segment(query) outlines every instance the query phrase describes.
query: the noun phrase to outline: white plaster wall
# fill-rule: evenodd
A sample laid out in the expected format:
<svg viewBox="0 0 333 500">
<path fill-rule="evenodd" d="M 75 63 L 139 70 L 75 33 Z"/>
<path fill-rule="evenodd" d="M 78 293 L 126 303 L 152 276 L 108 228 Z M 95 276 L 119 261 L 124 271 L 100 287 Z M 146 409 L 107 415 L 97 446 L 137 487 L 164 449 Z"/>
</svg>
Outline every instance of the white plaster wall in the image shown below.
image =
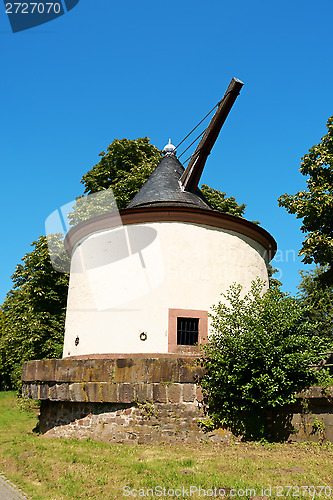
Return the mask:
<svg viewBox="0 0 333 500">
<path fill-rule="evenodd" d="M 249 290 L 252 280 L 257 276 L 268 283 L 264 249 L 254 240 L 234 232 L 211 227 L 178 222 L 157 222 L 126 227 L 98 232 L 82 240 L 74 250 L 72 258 L 63 357 L 78 355 L 100 353 L 168 353 L 168 308 L 208 310 L 221 299 L 220 295 L 234 282 L 241 283 L 245 292 Z M 146 332 L 147 340 L 143 341 L 138 337 L 141 332 Z M 79 337 L 79 344 L 75 346 L 75 338 Z"/>
</svg>

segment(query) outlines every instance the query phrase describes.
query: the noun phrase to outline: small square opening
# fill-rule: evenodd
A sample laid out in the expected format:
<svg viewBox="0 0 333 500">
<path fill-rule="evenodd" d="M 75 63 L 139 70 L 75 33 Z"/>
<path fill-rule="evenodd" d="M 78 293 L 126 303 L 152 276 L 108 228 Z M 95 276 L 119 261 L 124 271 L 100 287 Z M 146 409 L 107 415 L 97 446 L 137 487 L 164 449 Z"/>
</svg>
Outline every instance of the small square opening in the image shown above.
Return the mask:
<svg viewBox="0 0 333 500">
<path fill-rule="evenodd" d="M 188 345 L 193 346 L 198 344 L 199 322 L 199 318 L 177 317 L 177 345 Z"/>
</svg>

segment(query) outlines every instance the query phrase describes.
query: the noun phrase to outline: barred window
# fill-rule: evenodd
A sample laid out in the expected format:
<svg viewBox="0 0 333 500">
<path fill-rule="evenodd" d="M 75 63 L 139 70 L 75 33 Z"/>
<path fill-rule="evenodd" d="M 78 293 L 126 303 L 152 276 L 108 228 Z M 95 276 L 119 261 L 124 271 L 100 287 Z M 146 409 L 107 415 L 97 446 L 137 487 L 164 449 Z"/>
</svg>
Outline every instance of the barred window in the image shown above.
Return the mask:
<svg viewBox="0 0 333 500">
<path fill-rule="evenodd" d="M 177 345 L 188 345 L 192 346 L 198 344 L 199 322 L 199 318 L 195 318 L 177 317 Z"/>
</svg>

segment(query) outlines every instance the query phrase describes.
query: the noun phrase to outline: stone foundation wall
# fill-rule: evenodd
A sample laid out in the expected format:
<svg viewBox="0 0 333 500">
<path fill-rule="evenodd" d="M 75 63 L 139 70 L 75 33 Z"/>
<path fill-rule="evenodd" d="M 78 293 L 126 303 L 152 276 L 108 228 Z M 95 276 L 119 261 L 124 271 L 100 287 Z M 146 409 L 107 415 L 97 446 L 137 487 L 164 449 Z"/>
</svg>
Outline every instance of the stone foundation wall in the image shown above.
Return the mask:
<svg viewBox="0 0 333 500">
<path fill-rule="evenodd" d="M 161 442 L 189 442 L 208 441 L 220 442 L 231 439 L 231 432 L 223 430 L 207 433 L 201 427 L 199 421 L 205 418 L 202 407 L 202 393 L 198 381 L 203 374 L 196 355 L 173 355 L 146 355 L 126 356 L 114 358 L 72 359 L 32 361 L 24 364 L 22 377 L 23 383 L 22 394 L 26 397 L 41 400 L 41 410 L 39 426 L 40 431 L 48 436 L 85 438 L 89 437 L 108 442 L 133 442 L 138 443 Z"/>
<path fill-rule="evenodd" d="M 287 406 L 284 410 L 282 415 L 289 417 L 294 431 L 287 437 L 291 441 L 304 442 L 308 441 L 315 442 L 333 442 L 333 386 L 325 389 L 321 387 L 310 387 L 309 389 L 297 395 L 297 403 L 293 405 Z"/>
<path fill-rule="evenodd" d="M 205 417 L 201 409 L 196 403 L 176 403 L 156 404 L 146 403 L 137 405 L 129 404 L 121 404 L 75 403 L 42 401 L 39 429 L 47 437 L 72 438 L 84 439 L 89 437 L 102 442 L 146 444 L 151 443 L 169 443 L 220 442 L 225 442 L 231 439 L 232 434 L 227 431 L 204 432 L 197 423 Z"/>
<path fill-rule="evenodd" d="M 200 421 L 208 419 L 203 413 L 201 388 L 198 384 L 203 372 L 196 356 L 162 355 L 154 358 L 147 356 L 126 357 L 122 358 L 45 360 L 26 362 L 23 368 L 23 396 L 41 400 L 40 430 L 48 436 L 84 438 L 89 437 L 108 442 L 131 442 L 138 443 L 161 442 L 191 442 L 208 441 L 221 442 L 231 440 L 233 435 L 228 431 L 222 429 L 212 432 L 205 432 Z M 298 402 L 270 415 L 272 438 L 278 440 L 326 442 L 333 441 L 333 387 L 325 389 L 314 387 L 296 396 Z"/>
</svg>

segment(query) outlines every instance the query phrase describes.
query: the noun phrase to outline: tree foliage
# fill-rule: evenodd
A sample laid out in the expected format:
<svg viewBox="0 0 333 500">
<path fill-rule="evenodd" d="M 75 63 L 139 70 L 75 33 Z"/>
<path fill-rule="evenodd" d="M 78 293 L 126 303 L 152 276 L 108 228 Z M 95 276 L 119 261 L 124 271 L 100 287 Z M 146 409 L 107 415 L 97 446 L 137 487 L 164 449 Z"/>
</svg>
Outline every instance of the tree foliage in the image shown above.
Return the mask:
<svg viewBox="0 0 333 500">
<path fill-rule="evenodd" d="M 314 270 L 303 272 L 301 272 L 302 279 L 298 287 L 299 291 L 299 298 L 306 307 L 310 318 L 317 323 L 317 330 L 320 335 L 333 338 L 333 284 L 329 285 L 326 282 L 326 278 L 322 283 L 322 278 L 326 273 L 326 267 L 318 266 Z"/>
<path fill-rule="evenodd" d="M 226 193 L 218 191 L 218 190 L 211 188 L 207 185 L 203 184 L 200 188 L 202 192 L 213 208 L 218 211 L 243 218 L 246 206 L 245 204 L 239 205 L 234 197 L 230 197 L 226 198 Z"/>
<path fill-rule="evenodd" d="M 280 269 L 275 268 L 269 263 L 268 262 L 267 268 L 268 274 L 269 286 L 270 288 L 274 287 L 278 287 L 282 286 L 282 282 L 276 278 L 273 277 L 273 275 L 280 271 L 278 270 Z"/>
<path fill-rule="evenodd" d="M 285 207 L 289 213 L 296 214 L 297 218 L 303 218 L 303 223 L 301 229 L 306 235 L 299 254 L 303 256 L 303 262 L 308 263 L 314 262 L 323 266 L 328 266 L 325 274 L 328 282 L 333 284 L 333 271 L 332 267 L 333 257 L 333 116 L 328 119 L 327 125 L 328 133 L 322 138 L 320 143 L 312 147 L 306 155 L 302 158 L 300 172 L 304 175 L 309 177 L 307 181 L 307 189 L 296 193 L 295 195 L 284 194 L 279 199 L 279 205 Z"/>
<path fill-rule="evenodd" d="M 45 237 L 41 237 L 32 243 L 35 248 L 22 259 L 23 263 L 18 265 L 12 277 L 14 285 L 12 289 L 8 294 L 0 310 L 0 384 L 9 387 L 19 387 L 20 383 L 21 370 L 23 362 L 32 359 L 57 358 L 62 356 L 63 339 L 68 285 L 68 275 L 56 272 L 52 267 Z"/>
<path fill-rule="evenodd" d="M 83 176 L 81 182 L 85 187 L 84 193 L 89 194 L 110 188 L 112 188 L 119 209 L 125 208 L 139 190 L 155 168 L 161 159 L 161 151 L 151 144 L 149 138 L 146 137 L 135 140 L 124 139 L 120 140 L 115 140 L 108 146 L 107 151 L 100 153 L 101 161 L 97 164 Z"/>
<path fill-rule="evenodd" d="M 295 393 L 315 382 L 315 372 L 309 368 L 310 364 L 318 362 L 321 357 L 319 353 L 325 351 L 330 345 L 328 341 L 316 333 L 315 326 L 306 315 L 306 308 L 296 299 L 288 296 L 275 287 L 263 294 L 263 283 L 257 280 L 252 283 L 251 291 L 242 297 L 242 286 L 234 284 L 223 296 L 223 300 L 213 307 L 212 324 L 213 332 L 209 339 L 202 362 L 206 373 L 201 383 L 208 409 L 213 421 L 217 425 L 226 425 L 237 435 L 241 435 L 246 439 L 269 437 L 265 412 L 295 401 Z"/>
</svg>

